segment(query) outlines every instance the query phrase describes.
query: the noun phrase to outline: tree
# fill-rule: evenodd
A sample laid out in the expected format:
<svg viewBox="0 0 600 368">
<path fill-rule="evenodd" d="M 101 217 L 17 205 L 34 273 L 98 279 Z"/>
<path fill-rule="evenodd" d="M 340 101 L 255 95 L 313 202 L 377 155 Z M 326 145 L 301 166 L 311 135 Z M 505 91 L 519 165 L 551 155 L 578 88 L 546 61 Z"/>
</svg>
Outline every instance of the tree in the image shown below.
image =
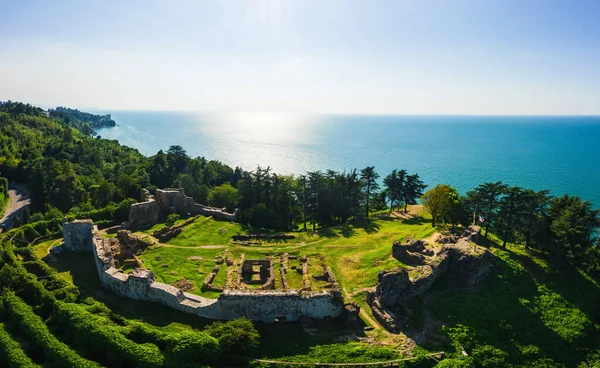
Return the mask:
<svg viewBox="0 0 600 368">
<path fill-rule="evenodd" d="M 389 175 L 384 178 L 384 184 L 386 188 L 385 192 L 387 197 L 390 201 L 390 214 L 393 210 L 394 204 L 399 202 L 403 200 L 405 186 L 406 170 L 400 170 L 394 169 Z"/>
<path fill-rule="evenodd" d="M 549 201 L 549 191 L 543 190 L 538 192 L 529 189 L 523 190 L 522 197 L 522 207 L 521 205 L 523 222 L 520 231 L 523 235 L 525 239 L 525 247 L 529 248 L 534 238 L 545 238 L 546 233 L 545 229 L 547 213 L 547 209 Z"/>
<path fill-rule="evenodd" d="M 474 215 L 477 217 L 479 213 L 484 214 L 485 232 L 484 236 L 487 237 L 490 226 L 494 223 L 500 201 L 500 197 L 505 193 L 508 188 L 509 187 L 501 182 L 487 182 L 476 187 L 474 191 L 467 192 L 467 195 L 473 207 Z"/>
<path fill-rule="evenodd" d="M 379 189 L 379 185 L 376 180 L 379 178 L 379 174 L 375 173 L 374 166 L 367 166 L 366 168 L 362 169 L 360 177 L 364 185 L 363 191 L 365 202 L 365 216 L 368 217 L 369 215 L 369 201 L 371 196 L 373 192 L 377 191 Z"/>
<path fill-rule="evenodd" d="M 562 197 L 554 198 L 550 201 L 548 212 L 551 220 L 550 228 L 552 232 L 554 240 L 554 246 L 551 250 L 556 254 L 561 255 L 570 260 L 580 259 L 587 252 L 585 251 L 593 246 L 594 232 L 600 225 L 600 210 L 593 210 L 589 201 L 583 201 L 580 197 L 564 195 Z"/>
<path fill-rule="evenodd" d="M 522 216 L 523 196 L 523 189 L 519 187 L 510 187 L 505 191 L 505 195 L 501 199 L 499 203 L 498 218 L 496 227 L 503 242 L 502 246 L 506 248 L 506 242 L 515 240 L 515 235 L 520 226 L 519 222 L 523 220 Z"/>
<path fill-rule="evenodd" d="M 168 164 L 167 160 L 167 156 L 161 149 L 152 159 L 149 169 L 150 178 L 150 182 L 160 188 L 164 188 L 170 185 L 173 180 L 169 172 Z"/>
<path fill-rule="evenodd" d="M 406 213 L 408 204 L 416 204 L 418 199 L 423 195 L 423 190 L 427 187 L 420 178 L 418 174 L 414 174 L 406 176 L 406 180 L 404 185 L 404 189 L 402 193 L 402 198 L 404 202 L 404 210 Z"/>
<path fill-rule="evenodd" d="M 465 217 L 464 209 L 462 203 L 461 197 L 456 189 L 450 186 L 447 193 L 447 202 L 445 206 L 439 216 L 447 223 L 449 223 L 454 226 L 464 221 Z"/>
<path fill-rule="evenodd" d="M 190 159 L 186 151 L 181 146 L 177 145 L 173 145 L 168 148 L 167 154 L 167 160 L 169 167 L 169 169 L 173 177 L 180 173 L 182 173 L 187 166 L 189 159 Z"/>
<path fill-rule="evenodd" d="M 442 218 L 442 216 L 447 212 L 451 205 L 450 202 L 452 193 L 457 191 L 447 184 L 438 185 L 424 193 L 421 197 L 421 201 L 427 211 L 429 212 L 432 217 L 432 226 L 435 227 L 437 220 Z"/>
<path fill-rule="evenodd" d="M 233 212 L 240 199 L 240 195 L 237 189 L 233 187 L 228 183 L 216 187 L 211 190 L 208 197 L 208 201 L 209 205 L 213 206 L 222 207 L 226 208 L 228 212 Z"/>
</svg>

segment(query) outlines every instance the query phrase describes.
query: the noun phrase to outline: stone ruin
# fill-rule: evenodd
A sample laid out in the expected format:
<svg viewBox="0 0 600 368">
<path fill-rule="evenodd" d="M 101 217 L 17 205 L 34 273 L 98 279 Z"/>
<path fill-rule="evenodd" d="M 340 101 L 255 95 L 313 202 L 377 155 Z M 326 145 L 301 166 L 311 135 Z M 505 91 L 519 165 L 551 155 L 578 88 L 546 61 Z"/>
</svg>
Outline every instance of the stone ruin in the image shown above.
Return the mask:
<svg viewBox="0 0 600 368">
<path fill-rule="evenodd" d="M 151 225 L 157 223 L 161 215 L 165 215 L 177 213 L 183 216 L 194 215 L 212 216 L 215 219 L 227 221 L 237 221 L 237 209 L 233 214 L 228 212 L 224 209 L 206 206 L 194 203 L 193 198 L 186 196 L 183 188 L 168 188 L 164 189 L 157 189 L 153 197 L 146 189 L 143 189 L 143 202 L 131 205 L 127 226 L 128 227 Z"/>
<path fill-rule="evenodd" d="M 68 223 L 66 218 L 63 218 L 62 222 L 64 238 L 64 242 L 63 247 L 67 250 L 78 252 L 82 252 L 91 251 L 93 242 L 93 231 L 97 230 L 91 220 L 76 220 Z"/>
<path fill-rule="evenodd" d="M 378 282 L 376 288 L 367 295 L 367 302 L 372 308 L 374 317 L 380 321 L 389 331 L 398 332 L 400 325 L 402 306 L 403 302 L 427 292 L 441 275 L 449 276 L 453 282 L 461 285 L 472 286 L 483 280 L 492 271 L 491 254 L 487 249 L 473 244 L 469 241 L 478 236 L 479 227 L 470 227 L 461 234 L 450 234 L 438 239 L 438 245 L 429 248 L 423 240 L 409 239 L 406 243 L 394 242 L 392 249 L 392 256 L 409 267 L 383 271 L 378 274 Z"/>
<path fill-rule="evenodd" d="M 244 260 L 240 268 L 241 278 L 245 284 L 261 284 L 263 290 L 270 290 L 274 289 L 274 268 L 273 261 L 269 256 L 268 258 L 263 260 L 255 259 Z"/>
<path fill-rule="evenodd" d="M 92 253 L 101 285 L 106 289 L 116 294 L 130 299 L 157 302 L 177 310 L 197 315 L 203 318 L 222 320 L 227 320 L 245 317 L 255 321 L 271 322 L 278 321 L 297 321 L 303 317 L 319 319 L 340 317 L 344 309 L 343 299 L 339 290 L 306 291 L 302 290 L 273 290 L 266 287 L 261 290 L 248 290 L 241 288 L 226 287 L 215 300 L 188 293 L 174 286 L 157 282 L 154 273 L 150 270 L 137 267 L 128 274 L 119 269 L 120 257 L 134 256 L 139 249 L 150 244 L 125 230 L 118 232 L 116 240 L 100 236 L 97 229 L 90 220 L 80 220 L 63 224 L 64 246 L 66 250 Z M 265 286 L 274 280 L 274 273 L 271 266 L 273 260 L 269 259 L 269 278 L 261 285 Z M 253 272 L 256 265 L 263 268 L 264 260 L 248 260 Z M 223 258 L 223 262 L 217 266 L 228 265 L 228 270 L 236 270 L 231 260 Z M 243 261 L 237 264 L 237 270 L 248 269 Z M 208 276 L 205 283 L 210 284 L 208 277 L 215 278 L 218 268 Z M 243 279 L 243 270 L 238 273 Z M 244 284 L 238 279 L 238 285 Z"/>
</svg>

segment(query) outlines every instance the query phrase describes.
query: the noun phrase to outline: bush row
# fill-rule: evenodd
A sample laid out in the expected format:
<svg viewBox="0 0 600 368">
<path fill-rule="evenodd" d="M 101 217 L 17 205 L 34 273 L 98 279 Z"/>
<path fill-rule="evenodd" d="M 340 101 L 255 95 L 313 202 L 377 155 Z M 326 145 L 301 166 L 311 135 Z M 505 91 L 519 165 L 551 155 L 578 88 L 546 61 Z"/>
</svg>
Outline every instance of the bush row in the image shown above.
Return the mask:
<svg viewBox="0 0 600 368">
<path fill-rule="evenodd" d="M 56 217 L 55 219 L 38 221 L 18 227 L 7 232 L 4 236 L 5 239 L 11 239 L 14 245 L 18 247 L 25 247 L 30 243 L 37 239 L 44 238 L 44 239 L 53 237 L 61 234 L 62 230 L 62 220 Z"/>
<path fill-rule="evenodd" d="M 45 356 L 45 366 L 52 367 L 100 367 L 97 363 L 85 359 L 79 356 L 76 352 L 72 350 L 65 344 L 60 341 L 50 332 L 42 319 L 34 313 L 31 307 L 13 293 L 7 293 L 4 303 L 12 322 L 17 326 L 19 330 L 27 336 L 30 340 L 43 349 Z"/>
<path fill-rule="evenodd" d="M 99 224 L 104 224 L 113 223 L 117 224 L 128 219 L 130 208 L 132 204 L 136 203 L 136 200 L 129 198 L 117 203 L 111 203 L 105 207 L 96 210 L 71 214 L 69 214 L 65 217 L 70 221 L 77 219 L 90 219 Z"/>
<path fill-rule="evenodd" d="M 124 336 L 124 327 L 116 326 L 108 319 L 88 312 L 81 306 L 74 304 L 69 304 L 57 301 L 51 316 L 51 323 L 68 331 L 69 335 L 74 336 L 72 344 L 83 351 L 87 352 L 88 356 L 96 357 L 109 366 L 116 366 L 120 365 L 128 367 L 140 366 L 145 367 L 159 367 L 163 365 L 164 357 L 156 345 L 148 343 L 137 344 Z"/>
<path fill-rule="evenodd" d="M 23 350 L 20 344 L 14 340 L 6 329 L 4 324 L 0 323 L 0 366 L 7 367 L 25 367 L 27 368 L 40 367 L 32 361 Z"/>
<path fill-rule="evenodd" d="M 160 330 L 144 324 L 133 322 L 128 329 L 128 337 L 138 343 L 153 343 L 160 347 L 165 353 L 169 361 L 210 363 L 215 361 L 219 357 L 221 352 L 219 346 L 218 340 L 204 332 L 196 331 L 185 331 L 177 333 L 166 333 Z"/>
</svg>

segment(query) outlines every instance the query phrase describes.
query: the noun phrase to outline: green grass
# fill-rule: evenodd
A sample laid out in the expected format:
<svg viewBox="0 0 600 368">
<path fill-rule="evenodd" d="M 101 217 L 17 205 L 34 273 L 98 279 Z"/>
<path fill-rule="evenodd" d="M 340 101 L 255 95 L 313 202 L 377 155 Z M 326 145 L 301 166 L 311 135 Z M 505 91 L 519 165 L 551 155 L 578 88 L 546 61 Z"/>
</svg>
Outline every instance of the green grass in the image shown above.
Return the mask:
<svg viewBox="0 0 600 368">
<path fill-rule="evenodd" d="M 310 274 L 315 275 L 323 274 L 320 257 L 324 257 L 324 263 L 332 268 L 340 284 L 350 292 L 356 291 L 376 285 L 378 273 L 383 270 L 404 266 L 391 256 L 391 244 L 396 240 L 403 240 L 410 236 L 422 239 L 433 234 L 437 230 L 432 228 L 429 221 L 417 218 L 405 220 L 395 218 L 379 219 L 361 219 L 347 226 L 343 226 L 321 229 L 315 233 L 293 233 L 294 239 L 282 241 L 268 241 L 258 245 L 244 246 L 231 243 L 231 236 L 243 231 L 239 224 L 216 221 L 211 218 L 200 218 L 193 223 L 185 227 L 182 233 L 168 242 L 167 246 L 145 251 L 141 257 L 146 267 L 154 271 L 159 281 L 170 284 L 184 277 L 195 283 L 196 289 L 190 292 L 215 298 L 219 293 L 200 291 L 200 287 L 206 276 L 214 266 L 214 257 L 221 254 L 224 249 L 228 250 L 233 258 L 237 260 L 243 252 L 247 259 L 257 258 L 264 259 L 266 255 L 277 256 L 285 252 L 296 256 L 307 255 L 311 261 Z M 287 276 L 288 286 L 293 289 L 298 289 L 303 287 L 302 276 L 290 267 L 294 266 L 301 268 L 301 263 L 297 260 L 290 260 Z M 226 276 L 222 269 L 217 275 L 216 285 L 224 285 Z M 322 288 L 327 283 L 311 278 L 313 289 Z M 200 262 L 187 260 L 191 256 L 201 256 L 205 259 Z M 201 248 L 208 245 L 222 245 L 219 249 Z M 276 282 L 280 286 L 279 275 L 277 271 Z M 260 288 L 260 285 L 252 285 L 251 288 Z M 168 263 L 168 267 L 160 266 Z M 161 259 L 155 260 L 158 255 Z M 154 225 L 158 228 L 162 225 Z"/>
<path fill-rule="evenodd" d="M 169 241 L 169 244 L 180 246 L 194 246 L 209 245 L 230 244 L 232 236 L 242 232 L 242 228 L 240 224 L 214 220 L 212 217 L 200 217 L 191 224 L 185 227 L 182 233 Z"/>
<path fill-rule="evenodd" d="M 555 268 L 534 252 L 529 252 L 519 247 L 509 246 L 507 250 L 494 248 L 495 258 L 499 272 L 476 293 L 458 293 L 446 292 L 433 306 L 434 316 L 448 323 L 447 333 L 454 345 L 461 344 L 479 365 L 486 366 L 577 366 L 573 363 L 584 361 L 599 348 L 600 328 L 598 324 L 600 289 L 575 270 Z"/>
<path fill-rule="evenodd" d="M 186 278 L 194 283 L 195 289 L 188 292 L 207 297 L 216 297 L 218 293 L 207 291 L 201 291 L 201 286 L 205 278 L 212 270 L 216 266 L 215 257 L 220 255 L 224 249 L 205 249 L 183 248 L 176 248 L 163 246 L 149 249 L 142 253 L 141 258 L 143 260 L 144 266 L 152 270 L 156 274 L 157 281 L 168 284 L 172 284 L 181 279 Z M 190 260 L 188 258 L 194 256 L 202 256 L 203 260 Z M 161 265 L 168 265 L 166 268 Z"/>
<path fill-rule="evenodd" d="M 40 258 L 44 258 L 48 253 L 49 248 L 60 245 L 63 241 L 60 239 L 52 239 L 37 244 L 33 247 L 35 254 Z"/>
</svg>

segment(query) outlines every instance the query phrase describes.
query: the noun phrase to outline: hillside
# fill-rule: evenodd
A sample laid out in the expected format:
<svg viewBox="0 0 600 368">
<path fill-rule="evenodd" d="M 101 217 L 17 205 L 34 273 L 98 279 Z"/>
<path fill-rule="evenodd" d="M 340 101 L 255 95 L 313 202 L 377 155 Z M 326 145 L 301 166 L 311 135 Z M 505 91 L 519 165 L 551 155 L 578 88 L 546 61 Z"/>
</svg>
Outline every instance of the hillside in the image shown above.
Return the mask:
<svg viewBox="0 0 600 368">
<path fill-rule="evenodd" d="M 392 251 L 394 242 L 423 238 L 427 251 L 437 252 L 447 246 L 438 242 L 440 234 L 464 230 L 464 216 L 479 199 L 475 194 L 463 198 L 449 188 L 443 188 L 453 201 L 432 227 L 432 215 L 423 206 L 414 204 L 398 186 L 398 172 L 387 177 L 386 188 L 399 188 L 390 204 L 397 209 L 392 211 L 364 186 L 370 170 L 363 170 L 365 175 L 332 172 L 304 177 L 278 176 L 263 168 L 250 173 L 202 158 L 190 159 L 179 145 L 149 158 L 114 141 L 95 139 L 31 107 L 16 111 L 0 107 L 0 173 L 9 180 L 26 183 L 34 202 L 27 222 L 0 237 L 0 366 L 190 366 L 262 366 L 255 358 L 289 362 L 378 362 L 408 358 L 398 365 L 410 367 L 594 367 L 600 365 L 600 278 L 592 226 L 598 214 L 577 197 L 545 198 L 536 215 L 519 217 L 522 211 L 506 212 L 510 206 L 521 206 L 516 197 L 531 192 L 509 188 L 498 197 L 498 209 L 488 208 L 483 215 L 497 220 L 478 239 L 493 266 L 491 273 L 478 284 L 466 284 L 444 274 L 438 277 L 428 290 L 397 305 L 404 323 L 391 333 L 376 319 L 367 299 L 380 282 L 380 271 L 406 272 L 412 280 L 421 280 L 425 269 L 399 260 Z M 290 270 L 306 267 L 307 273 L 288 272 L 289 288 L 321 290 L 328 288 L 317 275 L 330 266 L 339 284 L 345 302 L 355 302 L 361 309 L 357 323 L 348 323 L 342 318 L 326 321 L 314 320 L 311 329 L 298 322 L 275 323 L 253 323 L 245 319 L 216 323 L 154 303 L 126 299 L 102 289 L 89 253 L 50 254 L 48 250 L 61 244 L 63 215 L 70 220 L 92 218 L 106 238 L 115 238 L 114 226 L 126 220 L 132 203 L 143 200 L 142 188 L 154 189 L 179 184 L 198 202 L 222 206 L 237 205 L 240 209 L 240 223 L 221 222 L 209 217 L 163 216 L 157 225 L 134 228 L 133 235 L 150 239 L 153 245 L 135 254 L 144 267 L 154 272 L 158 281 L 171 284 L 188 280 L 193 294 L 218 299 L 220 290 L 203 290 L 202 284 L 219 259 L 288 257 Z M 181 232 L 161 243 L 154 235 L 157 229 L 181 224 Z M 228 283 L 228 272 L 219 272 L 213 284 L 223 287 Z M 263 234 L 258 240 L 238 241 L 234 235 Z M 287 238 L 268 238 L 281 233 Z M 123 266 L 124 273 L 135 266 Z"/>
</svg>

